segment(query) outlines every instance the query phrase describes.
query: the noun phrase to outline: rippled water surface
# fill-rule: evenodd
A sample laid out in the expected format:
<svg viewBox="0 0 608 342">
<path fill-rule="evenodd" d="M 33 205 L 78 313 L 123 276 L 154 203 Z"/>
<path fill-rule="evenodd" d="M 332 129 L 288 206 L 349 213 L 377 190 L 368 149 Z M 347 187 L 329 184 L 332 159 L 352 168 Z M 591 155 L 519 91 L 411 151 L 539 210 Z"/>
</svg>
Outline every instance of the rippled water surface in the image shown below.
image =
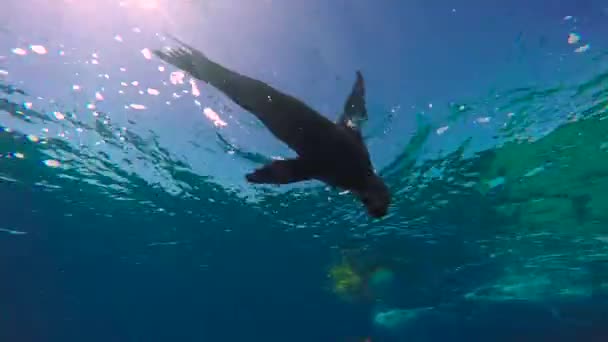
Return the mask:
<svg viewBox="0 0 608 342">
<path fill-rule="evenodd" d="M 592 341 L 608 340 L 608 187 L 608 5 L 601 1 L 508 2 L 372 1 L 347 2 L 305 1 L 139 1 L 7 0 L 0 7 L 0 233 L 0 341 Z M 369 119 L 363 130 L 374 164 L 391 188 L 394 198 L 388 217 L 372 221 L 351 194 L 312 182 L 279 187 L 247 185 L 243 175 L 273 159 L 294 155 L 249 114 L 213 88 L 158 60 L 151 52 L 167 44 L 166 34 L 174 34 L 226 65 L 302 99 L 334 121 L 339 115 L 358 68 L 366 78 Z"/>
</svg>

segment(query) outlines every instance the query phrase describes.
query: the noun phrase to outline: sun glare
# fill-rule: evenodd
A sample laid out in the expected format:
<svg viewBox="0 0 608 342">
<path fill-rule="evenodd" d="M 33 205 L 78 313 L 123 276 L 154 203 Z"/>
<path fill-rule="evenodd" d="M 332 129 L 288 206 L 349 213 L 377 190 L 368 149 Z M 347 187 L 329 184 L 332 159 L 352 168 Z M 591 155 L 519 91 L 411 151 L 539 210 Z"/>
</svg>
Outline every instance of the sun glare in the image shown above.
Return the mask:
<svg viewBox="0 0 608 342">
<path fill-rule="evenodd" d="M 158 0 L 140 0 L 138 1 L 138 5 L 140 8 L 147 9 L 158 9 L 159 5 L 159 4 Z"/>
</svg>

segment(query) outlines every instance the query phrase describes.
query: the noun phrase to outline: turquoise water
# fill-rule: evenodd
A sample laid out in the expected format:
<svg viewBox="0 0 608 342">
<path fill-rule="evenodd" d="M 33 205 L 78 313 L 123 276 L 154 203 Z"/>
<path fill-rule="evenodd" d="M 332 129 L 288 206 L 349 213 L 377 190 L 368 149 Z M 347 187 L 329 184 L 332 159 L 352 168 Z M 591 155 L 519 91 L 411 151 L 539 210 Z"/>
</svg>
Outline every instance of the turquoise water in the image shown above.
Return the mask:
<svg viewBox="0 0 608 342">
<path fill-rule="evenodd" d="M 608 162 L 608 62 L 605 37 L 608 32 L 606 5 L 599 1 L 576 3 L 517 2 L 506 4 L 466 1 L 452 6 L 439 2 L 342 3 L 269 1 L 251 4 L 236 0 L 217 2 L 120 1 L 59 2 L 28 1 L 3 3 L 0 31 L 0 214 L 0 341 L 540 341 L 602 341 L 608 338 L 608 197 Z M 366 77 L 370 118 L 363 130 L 375 165 L 390 186 L 395 199 L 386 218 L 373 221 L 350 195 L 314 182 L 280 187 L 248 185 L 243 175 L 275 157 L 293 155 L 250 115 L 212 88 L 179 73 L 147 53 L 164 45 L 163 32 L 170 32 L 209 54 L 217 61 L 299 97 L 335 120 L 359 68 Z"/>
</svg>

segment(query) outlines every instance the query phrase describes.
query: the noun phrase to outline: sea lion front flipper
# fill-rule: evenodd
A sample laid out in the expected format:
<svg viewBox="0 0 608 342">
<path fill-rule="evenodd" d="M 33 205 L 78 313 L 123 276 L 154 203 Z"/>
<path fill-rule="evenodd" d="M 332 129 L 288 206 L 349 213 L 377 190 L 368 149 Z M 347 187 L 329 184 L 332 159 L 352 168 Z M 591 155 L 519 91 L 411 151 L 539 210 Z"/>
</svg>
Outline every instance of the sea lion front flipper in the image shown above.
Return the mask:
<svg viewBox="0 0 608 342">
<path fill-rule="evenodd" d="M 356 79 L 351 92 L 345 104 L 343 112 L 338 121 L 338 124 L 354 130 L 359 130 L 362 123 L 367 120 L 368 117 L 365 100 L 365 85 L 363 77 L 360 71 L 357 71 L 356 75 Z"/>
<path fill-rule="evenodd" d="M 251 183 L 264 184 L 287 184 L 311 179 L 312 177 L 307 163 L 300 159 L 290 159 L 286 160 L 276 160 L 251 173 L 246 175 L 246 179 Z"/>
<path fill-rule="evenodd" d="M 154 50 L 153 53 L 162 60 L 186 72 L 196 78 L 202 80 L 202 69 L 206 66 L 210 64 L 210 60 L 200 51 L 184 43 L 180 40 L 174 37 L 170 37 L 177 42 L 179 46 L 176 48 L 170 48 L 162 50 Z"/>
<path fill-rule="evenodd" d="M 317 128 L 323 127 L 333 130 L 326 118 L 302 101 L 288 94 L 283 93 L 266 83 L 247 76 L 225 67 L 211 60 L 202 52 L 182 42 L 176 38 L 172 38 L 174 42 L 173 47 L 153 51 L 155 55 L 165 62 L 186 72 L 196 79 L 206 82 L 224 94 L 232 101 L 255 116 L 269 129 L 271 133 L 299 154 L 308 149 L 310 140 L 317 139 L 318 134 L 325 134 Z"/>
</svg>

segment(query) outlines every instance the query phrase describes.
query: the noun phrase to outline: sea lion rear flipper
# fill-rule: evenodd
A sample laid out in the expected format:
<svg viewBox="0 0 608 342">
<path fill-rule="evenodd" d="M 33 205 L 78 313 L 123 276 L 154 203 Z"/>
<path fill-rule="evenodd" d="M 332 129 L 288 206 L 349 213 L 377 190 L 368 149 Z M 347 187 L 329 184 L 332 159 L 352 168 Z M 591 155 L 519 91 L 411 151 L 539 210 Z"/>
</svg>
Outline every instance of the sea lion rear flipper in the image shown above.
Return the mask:
<svg viewBox="0 0 608 342">
<path fill-rule="evenodd" d="M 343 112 L 338 121 L 338 124 L 354 130 L 359 130 L 362 123 L 367 120 L 368 116 L 365 101 L 365 85 L 363 77 L 360 71 L 357 71 L 356 76 L 356 80 L 351 92 L 345 104 Z"/>
<path fill-rule="evenodd" d="M 258 169 L 253 172 L 246 175 L 247 180 L 252 183 L 263 184 L 286 184 L 311 179 L 312 177 L 307 163 L 300 159 L 289 159 L 287 160 L 277 160 Z"/>
</svg>

